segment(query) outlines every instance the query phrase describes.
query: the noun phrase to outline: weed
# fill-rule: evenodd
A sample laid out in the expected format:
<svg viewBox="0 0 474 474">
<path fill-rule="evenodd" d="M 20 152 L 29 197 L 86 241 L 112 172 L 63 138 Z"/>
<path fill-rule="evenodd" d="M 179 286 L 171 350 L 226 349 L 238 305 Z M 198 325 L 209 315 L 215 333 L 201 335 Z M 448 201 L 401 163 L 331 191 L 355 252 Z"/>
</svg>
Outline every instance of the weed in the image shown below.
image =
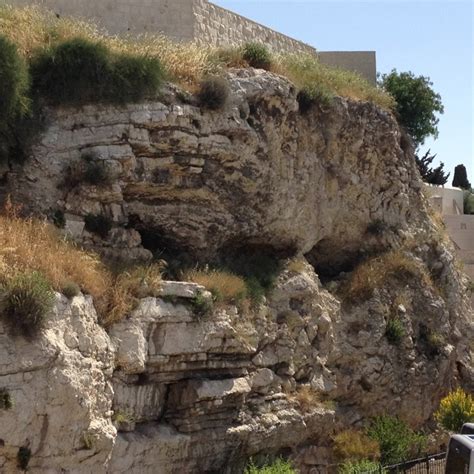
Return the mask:
<svg viewBox="0 0 474 474">
<path fill-rule="evenodd" d="M 247 287 L 243 278 L 229 272 L 222 270 L 192 270 L 185 272 L 182 276 L 183 280 L 193 282 L 203 286 L 213 294 L 215 301 L 221 301 L 232 304 L 236 304 L 242 301 L 247 296 Z"/>
<path fill-rule="evenodd" d="M 223 108 L 227 102 L 230 93 L 230 89 L 227 81 L 223 78 L 214 76 L 215 77 L 208 77 L 201 82 L 198 97 L 201 106 L 213 110 L 217 110 Z"/>
<path fill-rule="evenodd" d="M 6 389 L 2 388 L 1 390 L 0 388 L 0 410 L 8 410 L 12 408 L 13 406 L 13 400 L 11 394 Z"/>
<path fill-rule="evenodd" d="M 120 411 L 115 411 L 112 417 L 112 420 L 114 423 L 119 425 L 125 423 L 131 423 L 135 421 L 133 416 L 123 411 L 118 410 Z"/>
<path fill-rule="evenodd" d="M 191 301 L 191 305 L 193 309 L 194 314 L 199 318 L 203 318 L 210 315 L 213 310 L 213 303 L 211 299 L 206 297 L 201 293 L 198 293 Z"/>
<path fill-rule="evenodd" d="M 321 393 L 308 385 L 299 386 L 293 397 L 298 404 L 301 410 L 305 412 L 309 412 L 315 408 L 321 406 L 322 402 Z"/>
<path fill-rule="evenodd" d="M 88 184 L 96 186 L 104 186 L 110 184 L 113 180 L 109 170 L 106 165 L 107 164 L 103 161 L 94 160 L 92 157 L 86 157 L 86 165 L 83 171 L 82 176 L 77 176 L 80 180 Z"/>
<path fill-rule="evenodd" d="M 272 56 L 270 52 L 266 46 L 260 43 L 252 42 L 245 44 L 242 48 L 242 57 L 250 66 L 254 68 L 261 69 L 270 70 L 272 65 Z"/>
<path fill-rule="evenodd" d="M 89 232 L 96 234 L 105 240 L 107 238 L 111 229 L 112 229 L 113 223 L 112 219 L 105 215 L 101 214 L 97 215 L 89 214 L 85 216 L 85 229 Z"/>
<path fill-rule="evenodd" d="M 368 224 L 367 229 L 367 233 L 371 235 L 378 236 L 380 236 L 386 233 L 389 228 L 388 224 L 384 221 L 381 219 L 375 219 Z"/>
<path fill-rule="evenodd" d="M 20 469 L 25 470 L 26 470 L 31 459 L 32 454 L 30 449 L 26 447 L 20 447 L 17 454 L 17 464 Z"/>
<path fill-rule="evenodd" d="M 314 106 L 319 105 L 323 107 L 330 107 L 332 103 L 334 98 L 334 94 L 330 90 L 323 86 L 319 84 L 311 84 L 303 87 L 298 94 L 297 98 L 301 112 L 305 113 L 312 109 Z"/>
<path fill-rule="evenodd" d="M 400 345 L 406 332 L 403 323 L 400 319 L 395 317 L 396 318 L 390 318 L 387 322 L 385 333 L 385 335 L 390 344 L 395 345 Z"/>
<path fill-rule="evenodd" d="M 351 461 L 343 463 L 338 469 L 338 474 L 362 474 L 371 473 L 384 474 L 388 471 L 385 469 L 377 462 L 369 460 L 360 460 L 358 461 Z"/>
<path fill-rule="evenodd" d="M 267 462 L 263 465 L 257 466 L 252 459 L 247 466 L 244 474 L 296 474 L 296 470 L 292 466 L 291 462 L 279 458 L 272 462 Z"/>
<path fill-rule="evenodd" d="M 95 442 L 95 436 L 88 432 L 84 432 L 82 435 L 82 439 L 83 445 L 85 449 L 89 450 L 93 449 Z"/>
<path fill-rule="evenodd" d="M 55 210 L 51 218 L 53 223 L 57 228 L 62 229 L 66 226 L 66 221 L 64 213 L 62 210 Z"/>
<path fill-rule="evenodd" d="M 375 460 L 380 458 L 380 447 L 378 441 L 371 439 L 363 432 L 352 430 L 345 430 L 336 435 L 333 440 L 334 444 L 333 450 L 336 458 L 340 460 L 361 461 L 365 459 Z"/>
<path fill-rule="evenodd" d="M 32 272 L 33 273 L 20 274 L 6 283 L 3 287 L 3 292 L 1 304 L 2 308 L 2 314 L 6 321 L 12 334 L 17 335 L 21 335 L 30 339 L 34 337 L 42 328 L 47 314 L 52 308 L 54 299 L 49 282 L 40 273 Z"/>
<path fill-rule="evenodd" d="M 66 298 L 71 299 L 79 295 L 80 293 L 80 288 L 76 283 L 72 282 L 67 282 L 63 287 L 61 291 L 61 292 Z"/>
</svg>

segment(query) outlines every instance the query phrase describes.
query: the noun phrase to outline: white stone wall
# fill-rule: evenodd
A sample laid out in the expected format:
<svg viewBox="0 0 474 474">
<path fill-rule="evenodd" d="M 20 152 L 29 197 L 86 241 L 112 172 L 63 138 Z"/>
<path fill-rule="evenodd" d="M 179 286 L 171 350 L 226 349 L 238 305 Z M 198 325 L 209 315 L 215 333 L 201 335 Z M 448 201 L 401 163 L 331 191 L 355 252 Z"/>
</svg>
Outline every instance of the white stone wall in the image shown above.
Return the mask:
<svg viewBox="0 0 474 474">
<path fill-rule="evenodd" d="M 315 48 L 271 29 L 230 11 L 208 2 L 207 0 L 194 0 L 194 12 L 196 19 L 194 36 L 197 42 L 202 44 L 215 46 L 236 45 L 251 41 L 257 41 L 265 44 L 275 51 L 282 52 L 303 52 L 315 54 L 316 52 Z"/>
<path fill-rule="evenodd" d="M 425 190 L 435 205 L 435 207 L 439 209 L 443 216 L 448 215 L 458 215 L 463 213 L 463 191 L 459 188 L 446 187 L 425 184 Z"/>
</svg>

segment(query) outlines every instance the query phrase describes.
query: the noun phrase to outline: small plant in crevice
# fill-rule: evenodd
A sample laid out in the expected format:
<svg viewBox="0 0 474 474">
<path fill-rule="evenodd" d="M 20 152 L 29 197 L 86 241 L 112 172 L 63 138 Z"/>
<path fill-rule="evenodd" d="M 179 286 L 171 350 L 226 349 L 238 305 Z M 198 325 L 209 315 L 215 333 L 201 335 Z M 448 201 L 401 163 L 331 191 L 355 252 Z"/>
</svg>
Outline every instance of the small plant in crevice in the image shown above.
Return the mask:
<svg viewBox="0 0 474 474">
<path fill-rule="evenodd" d="M 378 441 L 370 438 L 364 432 L 351 429 L 340 432 L 334 436 L 333 441 L 334 442 L 333 449 L 334 455 L 338 460 L 351 461 L 361 461 L 366 459 L 377 460 L 380 458 L 380 447 Z"/>
<path fill-rule="evenodd" d="M 52 221 L 55 226 L 60 229 L 64 229 L 66 224 L 65 213 L 61 210 L 57 210 L 52 214 L 51 219 Z"/>
<path fill-rule="evenodd" d="M 86 431 L 87 432 L 83 432 L 82 437 L 82 441 L 84 449 L 89 450 L 94 449 L 95 439 L 94 435 Z"/>
<path fill-rule="evenodd" d="M 304 87 L 298 92 L 297 99 L 299 104 L 300 112 L 304 114 L 310 111 L 314 106 L 318 105 L 324 107 L 330 107 L 333 101 L 334 95 L 330 91 L 326 89 L 322 86 L 317 84 L 312 84 Z"/>
<path fill-rule="evenodd" d="M 61 292 L 66 298 L 71 299 L 79 295 L 81 290 L 79 286 L 74 282 L 67 282 L 63 287 L 61 291 Z"/>
<path fill-rule="evenodd" d="M 93 215 L 95 214 L 89 214 L 85 216 L 85 229 L 89 232 L 93 233 L 99 236 L 105 240 L 108 236 L 111 229 L 112 229 L 113 223 L 112 219 L 107 216 L 103 214 Z"/>
<path fill-rule="evenodd" d="M 110 184 L 113 180 L 109 170 L 106 164 L 103 160 L 99 160 L 91 155 L 86 155 L 82 157 L 86 164 L 82 174 L 82 181 L 88 184 L 96 186 L 104 186 Z"/>
<path fill-rule="evenodd" d="M 54 298 L 50 284 L 39 272 L 33 272 L 18 275 L 3 285 L 1 301 L 2 314 L 10 330 L 13 335 L 21 335 L 29 339 L 33 338 L 42 329 L 48 312 L 52 309 Z"/>
<path fill-rule="evenodd" d="M 255 42 L 250 42 L 243 45 L 242 50 L 242 57 L 249 65 L 249 66 L 257 69 L 261 69 L 270 70 L 272 66 L 272 56 L 268 48 L 263 44 Z"/>
<path fill-rule="evenodd" d="M 212 76 L 204 79 L 200 85 L 200 89 L 198 93 L 198 99 L 201 106 L 213 110 L 218 110 L 223 108 L 226 104 L 228 100 L 230 92 L 229 84 L 225 78 L 216 76 Z"/>
<path fill-rule="evenodd" d="M 244 474 L 296 474 L 297 472 L 293 467 L 290 461 L 280 458 L 275 459 L 277 460 L 271 461 L 267 460 L 263 463 L 257 463 L 252 459 L 250 460 L 245 469 Z"/>
<path fill-rule="evenodd" d="M 389 227 L 387 223 L 381 219 L 375 219 L 368 224 L 366 232 L 371 235 L 378 236 L 380 236 L 386 233 L 389 229 Z"/>
<path fill-rule="evenodd" d="M 400 345 L 406 333 L 403 323 L 401 319 L 397 317 L 393 317 L 388 320 L 386 325 L 385 336 L 390 344 L 395 345 Z"/>
<path fill-rule="evenodd" d="M 206 297 L 203 293 L 199 292 L 191 301 L 191 305 L 194 313 L 198 318 L 203 318 L 210 315 L 213 310 L 213 304 L 212 299 Z"/>
<path fill-rule="evenodd" d="M 423 324 L 420 324 L 419 331 L 419 341 L 421 345 L 421 349 L 427 357 L 431 359 L 435 358 L 441 354 L 443 348 L 446 344 L 445 338 L 440 334 L 434 331 Z"/>
<path fill-rule="evenodd" d="M 17 464 L 20 469 L 25 470 L 26 470 L 28 466 L 31 459 L 32 454 L 30 449 L 27 447 L 20 447 L 17 453 Z"/>
<path fill-rule="evenodd" d="M 13 400 L 11 395 L 7 389 L 2 388 L 1 390 L 0 388 L 0 410 L 8 410 L 12 408 L 13 406 Z"/>
<path fill-rule="evenodd" d="M 116 410 L 118 411 L 114 411 L 114 413 L 112 417 L 112 421 L 116 424 L 121 425 L 119 424 L 133 423 L 135 420 L 133 416 L 126 412 L 121 410 Z"/>
</svg>

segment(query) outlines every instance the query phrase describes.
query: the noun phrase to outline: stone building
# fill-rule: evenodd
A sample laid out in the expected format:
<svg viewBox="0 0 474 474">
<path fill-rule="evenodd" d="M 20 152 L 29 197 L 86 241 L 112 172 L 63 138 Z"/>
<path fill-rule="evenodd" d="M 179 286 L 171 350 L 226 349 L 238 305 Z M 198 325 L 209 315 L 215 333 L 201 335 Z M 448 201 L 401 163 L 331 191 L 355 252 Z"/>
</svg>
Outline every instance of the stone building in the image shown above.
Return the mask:
<svg viewBox="0 0 474 474">
<path fill-rule="evenodd" d="M 54 11 L 59 15 L 70 15 L 94 20 L 112 34 L 135 33 L 160 33 L 180 41 L 194 41 L 200 44 L 215 46 L 237 45 L 250 41 L 262 42 L 276 51 L 287 52 L 303 52 L 318 55 L 321 63 L 354 71 L 360 74 L 372 83 L 376 82 L 376 56 L 374 51 L 342 51 L 319 52 L 312 46 L 285 35 L 205 0 L 0 0 L 1 2 L 17 6 L 23 6 L 35 3 L 40 4 Z"/>
</svg>

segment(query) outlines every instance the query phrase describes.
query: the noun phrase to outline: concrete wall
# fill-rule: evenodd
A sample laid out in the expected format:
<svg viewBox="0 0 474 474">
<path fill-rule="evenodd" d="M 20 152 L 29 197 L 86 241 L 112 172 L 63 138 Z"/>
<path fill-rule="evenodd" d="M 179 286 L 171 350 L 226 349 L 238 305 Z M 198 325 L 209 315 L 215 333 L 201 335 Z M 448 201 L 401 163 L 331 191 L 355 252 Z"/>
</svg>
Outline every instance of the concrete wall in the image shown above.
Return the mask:
<svg viewBox="0 0 474 474">
<path fill-rule="evenodd" d="M 318 55 L 320 62 L 327 65 L 356 72 L 361 75 L 371 83 L 375 85 L 376 81 L 376 55 L 375 51 L 327 51 L 323 52 L 319 52 Z"/>
<path fill-rule="evenodd" d="M 425 189 L 435 208 L 439 210 L 443 216 L 452 215 L 458 215 L 463 213 L 463 191 L 459 188 L 445 187 L 425 184 Z"/>
<path fill-rule="evenodd" d="M 445 215 L 443 218 L 450 236 L 460 250 L 469 251 L 474 251 L 474 215 Z"/>
<path fill-rule="evenodd" d="M 228 10 L 208 2 L 207 0 L 194 0 L 194 10 L 196 18 L 195 31 L 195 37 L 196 41 L 202 44 L 215 46 L 238 45 L 251 41 L 255 41 L 263 43 L 275 51 L 280 52 L 303 52 L 315 54 L 317 50 L 311 46 L 280 33 Z"/>
<path fill-rule="evenodd" d="M 195 21 L 193 10 L 193 0 L 0 0 L 0 4 L 3 3 L 16 6 L 26 6 L 34 3 L 39 4 L 61 15 L 69 15 L 93 20 L 112 34 L 133 33 L 162 33 L 176 40 L 193 41 Z"/>
</svg>

